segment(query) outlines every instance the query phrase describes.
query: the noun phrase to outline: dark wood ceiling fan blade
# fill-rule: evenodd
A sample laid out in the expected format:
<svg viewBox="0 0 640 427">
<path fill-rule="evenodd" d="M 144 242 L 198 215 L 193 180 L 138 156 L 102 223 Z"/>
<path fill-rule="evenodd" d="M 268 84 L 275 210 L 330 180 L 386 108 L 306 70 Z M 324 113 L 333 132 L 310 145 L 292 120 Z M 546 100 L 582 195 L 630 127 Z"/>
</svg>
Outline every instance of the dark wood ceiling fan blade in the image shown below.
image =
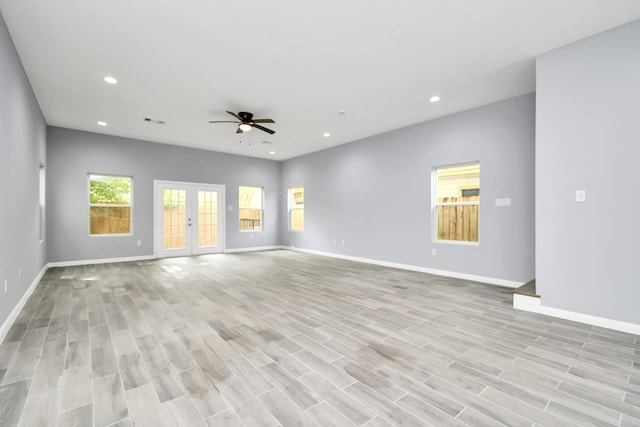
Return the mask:
<svg viewBox="0 0 640 427">
<path fill-rule="evenodd" d="M 255 128 L 259 129 L 270 134 L 274 134 L 276 132 L 272 130 L 257 124 L 256 124 L 251 125 Z"/>
<path fill-rule="evenodd" d="M 253 119 L 252 122 L 255 123 L 274 123 L 276 122 L 272 119 Z"/>
<path fill-rule="evenodd" d="M 243 131 L 239 126 L 236 131 L 237 134 L 243 133 Z"/>
<path fill-rule="evenodd" d="M 225 111 L 229 114 L 233 116 L 239 120 L 239 121 L 243 121 L 243 119 L 235 113 L 230 111 Z"/>
<path fill-rule="evenodd" d="M 210 121 L 207 123 L 239 123 L 241 122 L 235 121 Z"/>
</svg>

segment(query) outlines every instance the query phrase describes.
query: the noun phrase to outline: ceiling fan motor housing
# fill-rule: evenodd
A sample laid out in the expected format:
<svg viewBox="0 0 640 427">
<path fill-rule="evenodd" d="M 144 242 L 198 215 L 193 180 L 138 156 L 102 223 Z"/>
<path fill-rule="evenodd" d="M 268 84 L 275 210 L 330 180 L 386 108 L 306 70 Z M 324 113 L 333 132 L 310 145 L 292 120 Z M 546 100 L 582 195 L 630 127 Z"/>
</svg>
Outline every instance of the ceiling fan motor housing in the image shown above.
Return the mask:
<svg viewBox="0 0 640 427">
<path fill-rule="evenodd" d="M 251 121 L 253 118 L 253 114 L 248 112 L 239 112 L 238 115 L 240 117 L 243 122 L 251 122 Z"/>
</svg>

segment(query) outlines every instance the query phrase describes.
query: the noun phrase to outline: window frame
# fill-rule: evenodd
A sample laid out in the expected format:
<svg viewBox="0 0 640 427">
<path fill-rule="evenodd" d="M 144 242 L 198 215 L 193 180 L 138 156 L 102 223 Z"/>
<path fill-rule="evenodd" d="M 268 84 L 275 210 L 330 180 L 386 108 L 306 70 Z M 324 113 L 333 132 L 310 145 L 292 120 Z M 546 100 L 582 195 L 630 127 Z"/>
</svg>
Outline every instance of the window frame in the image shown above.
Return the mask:
<svg viewBox="0 0 640 427">
<path fill-rule="evenodd" d="M 305 187 L 302 185 L 297 185 L 289 187 L 288 192 L 288 230 L 291 232 L 304 232 L 304 211 Z M 293 212 L 294 210 L 302 212 L 302 229 L 293 229 Z M 302 206 L 294 206 L 294 190 L 302 188 Z"/>
<path fill-rule="evenodd" d="M 260 232 L 264 231 L 264 221 L 265 199 L 265 192 L 263 186 L 259 186 L 239 185 L 238 188 L 238 228 L 240 232 Z M 240 204 L 240 193 L 242 187 L 247 188 L 256 188 L 260 189 L 261 193 L 261 197 L 260 201 L 261 205 L 260 212 L 260 229 L 242 229 L 242 218 L 240 217 L 242 209 L 255 209 L 253 208 L 243 208 Z"/>
<path fill-rule="evenodd" d="M 38 179 L 39 185 L 38 189 L 39 193 L 38 198 L 39 198 L 38 219 L 38 233 L 39 243 L 42 244 L 46 239 L 46 166 L 42 163 L 40 163 L 38 173 L 39 174 Z"/>
<path fill-rule="evenodd" d="M 479 197 L 481 184 L 480 160 L 461 163 L 437 166 L 433 166 L 431 175 L 432 189 L 432 242 L 437 243 L 473 246 L 478 246 L 480 243 L 480 199 Z M 439 238 L 438 227 L 438 208 L 442 206 L 478 206 L 478 212 L 477 241 L 459 240 L 445 240 Z M 438 170 L 450 169 L 468 166 L 474 166 L 478 165 L 478 182 L 477 186 L 465 186 L 459 187 L 461 195 L 463 190 L 478 189 L 478 200 L 466 202 L 438 202 Z"/>
<path fill-rule="evenodd" d="M 133 176 L 89 172 L 87 175 L 87 181 L 88 223 L 88 233 L 89 237 L 123 237 L 132 236 L 134 233 L 133 213 L 134 209 L 133 203 L 134 199 L 134 181 Z M 93 203 L 91 203 L 91 186 L 92 176 L 106 177 L 123 178 L 129 179 L 130 183 L 129 200 L 128 204 Z M 95 234 L 91 232 L 91 207 L 125 207 L 129 208 L 129 233 L 105 233 Z"/>
</svg>

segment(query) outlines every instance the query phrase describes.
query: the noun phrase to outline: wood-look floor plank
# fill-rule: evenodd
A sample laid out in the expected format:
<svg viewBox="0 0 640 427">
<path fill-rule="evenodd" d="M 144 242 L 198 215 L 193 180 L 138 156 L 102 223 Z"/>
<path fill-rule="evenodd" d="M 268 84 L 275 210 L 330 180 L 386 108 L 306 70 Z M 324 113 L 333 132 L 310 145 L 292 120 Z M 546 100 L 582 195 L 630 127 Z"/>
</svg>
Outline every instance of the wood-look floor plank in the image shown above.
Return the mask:
<svg viewBox="0 0 640 427">
<path fill-rule="evenodd" d="M 34 396 L 39 394 L 48 393 L 54 391 L 58 388 L 60 378 L 62 374 L 64 366 L 64 352 L 61 355 L 56 357 L 42 358 L 40 360 L 32 381 L 30 391 L 30 395 Z"/>
<path fill-rule="evenodd" d="M 161 403 L 174 399 L 185 394 L 186 393 L 178 377 L 171 368 L 170 364 L 167 360 L 163 360 L 147 364 L 147 368 L 153 385 Z"/>
<path fill-rule="evenodd" d="M 25 405 L 23 414 L 19 426 L 22 427 L 46 427 L 50 426 L 55 427 L 57 426 L 58 408 L 58 393 L 54 391 L 49 393 L 37 395 L 28 399 Z"/>
<path fill-rule="evenodd" d="M 180 379 L 185 389 L 192 399 L 198 410 L 203 418 L 207 418 L 211 416 L 227 409 L 228 407 L 223 397 L 218 390 L 209 380 L 201 370 L 197 367 L 180 373 Z"/>
<path fill-rule="evenodd" d="M 512 309 L 510 289 L 479 283 L 283 250 L 49 268 L 0 343 L 0 426 L 37 425 L 130 427 L 134 425 L 280 426 L 289 425 L 387 426 L 418 425 L 490 426 L 585 425 L 640 426 L 640 336 Z"/>
<path fill-rule="evenodd" d="M 17 426 L 23 411 L 26 402 L 30 384 L 30 380 L 25 380 L 0 386 L 0 425 L 9 427 L 10 426 Z"/>
<path fill-rule="evenodd" d="M 73 427 L 84 427 L 93 425 L 93 406 L 90 404 L 65 412 L 61 412 L 58 417 L 58 426 Z"/>
<path fill-rule="evenodd" d="M 307 414 L 295 403 L 281 391 L 278 389 L 273 389 L 262 394 L 259 399 L 263 404 L 275 417 L 283 427 L 294 426 L 313 426 L 317 424 L 311 420 Z"/>
<path fill-rule="evenodd" d="M 92 381 L 92 374 L 88 365 L 66 369 L 63 374 L 61 379 L 60 398 L 60 412 L 67 412 L 80 407 L 92 404 L 93 400 Z"/>
<path fill-rule="evenodd" d="M 318 398 L 306 386 L 290 375 L 282 367 L 275 363 L 260 368 L 260 372 L 264 374 L 267 378 L 279 388 L 302 409 L 307 409 L 319 402 Z"/>
<path fill-rule="evenodd" d="M 2 381 L 2 384 L 8 384 L 19 381 L 32 378 L 34 374 L 40 359 L 41 349 L 36 348 L 24 351 L 18 351 L 9 365 Z"/>
<path fill-rule="evenodd" d="M 106 426 L 122 420 L 128 416 L 127 404 L 129 400 L 125 398 L 124 389 L 119 374 L 113 374 L 94 379 L 93 384 L 94 418 L 96 426 Z"/>
<path fill-rule="evenodd" d="M 134 425 L 153 426 L 163 426 L 165 418 L 155 391 L 150 383 L 139 387 L 130 389 L 125 392 L 128 409 L 128 415 L 130 415 Z"/>
</svg>

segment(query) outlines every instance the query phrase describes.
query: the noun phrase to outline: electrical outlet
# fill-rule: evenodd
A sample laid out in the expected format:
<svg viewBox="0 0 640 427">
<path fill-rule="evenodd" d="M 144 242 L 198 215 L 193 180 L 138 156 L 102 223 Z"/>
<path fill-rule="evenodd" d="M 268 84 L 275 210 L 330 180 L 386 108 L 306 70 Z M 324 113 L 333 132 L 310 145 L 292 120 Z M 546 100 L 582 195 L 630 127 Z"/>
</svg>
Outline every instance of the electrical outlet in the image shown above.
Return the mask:
<svg viewBox="0 0 640 427">
<path fill-rule="evenodd" d="M 344 238 L 341 242 L 341 243 L 344 247 L 345 244 L 345 242 Z"/>
<path fill-rule="evenodd" d="M 432 255 L 435 256 L 437 255 L 437 251 L 434 247 L 434 249 L 432 249 Z"/>
<path fill-rule="evenodd" d="M 7 294 L 8 292 L 8 280 L 5 279 L 4 284 L 4 293 Z"/>
<path fill-rule="evenodd" d="M 142 245 L 142 241 L 141 240 L 137 240 L 137 246 L 141 246 Z"/>
<path fill-rule="evenodd" d="M 334 238 L 333 241 L 334 246 L 337 242 L 337 239 Z"/>
<path fill-rule="evenodd" d="M 251 241 L 252 240 L 254 239 L 254 235 L 252 233 L 250 236 Z"/>
</svg>

